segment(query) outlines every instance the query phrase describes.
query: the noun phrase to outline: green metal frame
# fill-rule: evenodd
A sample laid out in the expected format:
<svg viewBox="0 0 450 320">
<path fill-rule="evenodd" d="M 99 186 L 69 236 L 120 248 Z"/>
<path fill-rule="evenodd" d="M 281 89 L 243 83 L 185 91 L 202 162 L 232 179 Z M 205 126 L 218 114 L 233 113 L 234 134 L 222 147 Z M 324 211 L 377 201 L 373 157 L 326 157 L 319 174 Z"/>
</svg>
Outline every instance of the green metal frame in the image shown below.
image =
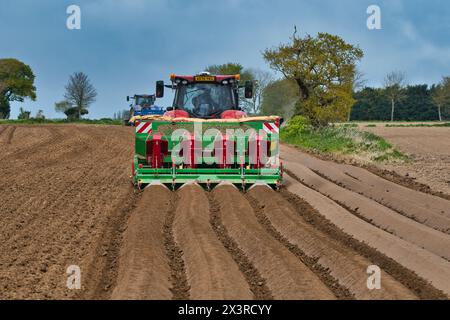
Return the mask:
<svg viewBox="0 0 450 320">
<path fill-rule="evenodd" d="M 140 133 L 136 133 L 133 183 L 140 187 L 157 182 L 163 184 L 172 186 L 174 189 L 176 185 L 193 182 L 203 185 L 209 186 L 223 182 L 228 182 L 244 188 L 252 185 L 256 183 L 263 183 L 269 185 L 274 188 L 278 187 L 282 181 L 282 170 L 281 166 L 276 168 L 266 168 L 254 169 L 248 167 L 249 160 L 248 156 L 243 157 L 244 161 L 244 166 L 235 165 L 231 168 L 204 167 L 198 168 L 185 168 L 173 165 L 171 156 L 164 157 L 164 168 L 155 169 L 148 166 L 145 160 L 146 145 L 146 141 L 152 139 L 154 134 L 158 133 L 164 137 L 169 137 L 174 130 L 183 128 L 192 133 L 193 127 L 193 122 L 186 122 L 176 123 L 161 121 L 152 121 L 153 130 L 151 134 Z M 209 122 L 201 124 L 207 129 L 211 127 L 225 129 L 243 129 L 244 131 L 251 128 L 257 130 L 262 129 L 263 122 L 259 121 L 254 122 L 236 123 Z M 168 143 L 169 155 L 177 143 L 167 139 Z M 202 147 L 206 146 L 213 141 L 205 138 L 202 142 Z M 248 142 L 248 137 L 246 137 L 246 142 Z"/>
</svg>

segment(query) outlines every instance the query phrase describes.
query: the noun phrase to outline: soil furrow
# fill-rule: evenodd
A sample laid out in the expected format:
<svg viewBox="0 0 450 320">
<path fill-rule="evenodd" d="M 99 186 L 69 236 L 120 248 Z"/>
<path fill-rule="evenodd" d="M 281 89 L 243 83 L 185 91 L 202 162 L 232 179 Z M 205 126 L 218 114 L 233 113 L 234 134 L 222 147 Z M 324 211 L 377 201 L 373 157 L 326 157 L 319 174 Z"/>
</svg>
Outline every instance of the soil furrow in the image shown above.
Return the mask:
<svg viewBox="0 0 450 320">
<path fill-rule="evenodd" d="M 267 285 L 275 299 L 293 299 L 297 300 L 306 299 L 334 299 L 335 295 L 332 292 L 320 279 L 317 275 L 313 272 L 300 260 L 296 256 L 270 235 L 258 221 L 252 207 L 242 194 L 235 188 L 231 186 L 221 186 L 214 189 L 213 194 L 220 208 L 221 212 L 222 221 L 230 236 L 235 240 L 239 247 L 258 270 L 261 275 L 266 281 Z"/>
<path fill-rule="evenodd" d="M 202 299 L 231 299 L 244 300 L 251 299 L 253 295 L 247 282 L 232 257 L 217 237 L 210 223 L 210 210 L 208 200 L 202 188 L 196 185 L 186 185 L 177 192 L 179 199 L 176 209 L 173 230 L 175 240 L 183 252 L 183 258 L 185 263 L 187 279 L 190 286 L 190 297 L 195 300 Z"/>
<path fill-rule="evenodd" d="M 263 225 L 269 234 L 280 242 L 313 272 L 318 275 L 321 280 L 333 293 L 338 299 L 350 300 L 355 298 L 354 294 L 349 291 L 348 288 L 340 284 L 339 281 L 330 274 L 329 270 L 318 263 L 318 258 L 316 257 L 309 256 L 297 245 L 292 243 L 286 238 L 285 233 L 280 233 L 273 225 L 266 215 L 268 207 L 266 202 L 263 203 L 257 200 L 261 200 L 260 195 L 264 195 L 270 203 L 274 203 L 276 195 L 273 191 L 265 187 L 258 187 L 253 189 L 252 189 L 247 198 L 253 209 L 260 224 Z M 306 231 L 300 229 L 295 232 L 302 232 Z M 287 204 L 283 204 L 284 207 Z"/>
<path fill-rule="evenodd" d="M 7 139 L 6 144 L 10 145 L 12 142 L 12 140 L 14 136 L 15 130 L 16 132 L 16 128 L 14 125 L 8 133 L 8 135 Z"/>
<path fill-rule="evenodd" d="M 316 272 L 322 274 L 323 279 L 341 298 L 372 299 L 417 299 L 414 294 L 386 273 L 382 273 L 383 285 L 380 290 L 369 290 L 367 286 L 367 268 L 374 264 L 344 244 L 337 241 L 328 235 L 316 229 L 314 223 L 310 220 L 306 220 L 302 217 L 308 213 L 297 213 L 293 206 L 279 194 L 273 192 L 267 188 L 259 188 L 250 191 L 249 195 L 254 201 L 254 208 L 257 208 L 264 224 L 277 233 L 276 237 L 292 251 L 301 251 L 301 259 L 308 262 L 311 268 L 317 270 Z M 309 215 L 315 214 L 312 208 L 296 206 L 297 210 L 302 211 L 310 210 Z"/>
<path fill-rule="evenodd" d="M 395 235 L 400 238 L 426 249 L 440 256 L 450 260 L 450 235 L 438 231 L 403 216 L 376 202 L 358 194 L 338 186 L 319 176 L 304 166 L 298 163 L 286 162 L 286 166 L 292 173 L 301 178 L 302 183 L 335 201 L 343 204 L 363 217 L 375 225 Z"/>
<path fill-rule="evenodd" d="M 438 231 L 445 233 L 450 234 L 450 218 L 447 217 L 441 214 L 436 214 L 432 212 L 427 211 L 424 209 L 419 208 L 419 210 L 410 213 L 402 211 L 394 206 L 392 206 L 389 202 L 383 201 L 383 198 L 374 198 L 369 195 L 368 194 L 358 190 L 358 188 L 349 188 L 348 185 L 342 183 L 334 180 L 318 171 L 311 169 L 310 170 L 322 178 L 327 180 L 347 190 L 357 193 L 362 196 L 364 196 L 396 212 L 401 215 L 413 220 L 417 222 L 428 226 Z"/>
<path fill-rule="evenodd" d="M 236 262 L 247 281 L 254 296 L 254 299 L 259 300 L 269 300 L 273 299 L 272 294 L 267 286 L 266 281 L 247 257 L 237 244 L 230 236 L 227 230 L 221 220 L 220 206 L 214 198 L 214 196 L 211 192 L 208 196 L 211 211 L 211 224 L 217 236 Z"/>
<path fill-rule="evenodd" d="M 303 199 L 307 202 L 325 219 L 350 236 L 371 248 L 376 248 L 377 251 L 389 258 L 397 264 L 392 264 L 389 273 L 406 286 L 411 289 L 422 298 L 433 299 L 436 297 L 436 290 L 428 290 L 426 282 L 430 282 L 434 287 L 448 295 L 450 294 L 450 263 L 438 256 L 428 251 L 384 231 L 360 219 L 322 194 L 309 188 L 286 175 L 285 180 L 287 190 L 297 196 Z M 418 277 L 408 278 L 408 272 L 401 268 L 397 269 L 396 265 L 400 265 L 404 268 L 408 269 L 415 273 Z M 377 258 L 376 252 L 372 252 L 370 256 L 373 259 Z M 425 283 L 420 281 L 409 281 L 412 279 L 419 279 L 424 279 Z M 406 281 L 402 281 L 402 277 L 405 277 Z M 385 271 L 389 269 L 384 266 Z M 297 181 L 301 181 L 296 176 Z M 374 261 L 381 267 L 382 265 Z"/>
<path fill-rule="evenodd" d="M 428 194 L 407 188 L 382 178 L 364 169 L 350 165 L 336 163 L 319 159 L 289 147 L 283 146 L 283 156 L 286 160 L 299 163 L 352 191 L 360 193 L 400 212 L 403 212 L 415 218 L 432 226 L 445 230 L 450 227 L 450 201 Z"/>
<path fill-rule="evenodd" d="M 190 289 L 187 278 L 184 260 L 183 259 L 183 253 L 174 238 L 173 231 L 173 226 L 175 218 L 175 211 L 177 200 L 177 194 L 171 194 L 171 202 L 163 224 L 164 246 L 170 269 L 170 275 L 172 299 L 175 300 L 188 300 L 190 297 L 189 291 Z"/>
<path fill-rule="evenodd" d="M 0 126 L 0 136 L 6 131 L 8 127 L 6 126 Z"/>
<path fill-rule="evenodd" d="M 120 252 L 119 265 L 119 269 L 117 279 L 117 284 L 112 292 L 111 299 L 117 299 L 160 300 L 173 298 L 170 289 L 170 269 L 164 245 L 165 234 L 164 229 L 164 222 L 169 211 L 172 201 L 172 196 L 170 191 L 161 186 L 152 186 L 144 191 L 141 198 L 136 205 L 136 208 L 132 211 L 128 220 L 122 227 L 127 227 L 124 235 Z M 156 197 L 159 201 L 154 201 Z"/>
</svg>

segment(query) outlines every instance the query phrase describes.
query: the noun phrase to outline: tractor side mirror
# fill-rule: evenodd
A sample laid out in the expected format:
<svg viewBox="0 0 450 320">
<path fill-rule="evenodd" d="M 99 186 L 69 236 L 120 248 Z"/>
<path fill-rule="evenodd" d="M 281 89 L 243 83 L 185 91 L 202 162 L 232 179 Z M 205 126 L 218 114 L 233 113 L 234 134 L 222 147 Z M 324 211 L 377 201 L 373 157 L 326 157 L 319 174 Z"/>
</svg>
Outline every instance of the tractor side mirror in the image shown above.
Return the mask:
<svg viewBox="0 0 450 320">
<path fill-rule="evenodd" d="M 172 111 L 175 109 L 172 107 L 168 107 L 167 106 L 166 111 Z"/>
<path fill-rule="evenodd" d="M 252 98 L 253 96 L 253 82 L 251 81 L 245 81 L 245 98 L 248 99 Z"/>
<path fill-rule="evenodd" d="M 128 95 L 126 98 L 127 102 L 131 101 L 130 100 L 130 97 Z"/>
<path fill-rule="evenodd" d="M 156 84 L 156 98 L 162 98 L 164 95 L 164 81 L 157 81 Z"/>
</svg>

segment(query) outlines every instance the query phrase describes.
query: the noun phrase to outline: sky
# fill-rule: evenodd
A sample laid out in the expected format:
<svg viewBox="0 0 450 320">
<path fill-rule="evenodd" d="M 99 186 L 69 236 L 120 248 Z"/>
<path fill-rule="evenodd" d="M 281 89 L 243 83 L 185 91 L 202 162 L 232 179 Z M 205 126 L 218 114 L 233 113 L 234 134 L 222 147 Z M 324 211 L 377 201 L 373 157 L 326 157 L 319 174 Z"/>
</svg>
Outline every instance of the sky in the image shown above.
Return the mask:
<svg viewBox="0 0 450 320">
<path fill-rule="evenodd" d="M 361 48 L 366 54 L 359 64 L 369 86 L 381 86 L 386 73 L 396 70 L 406 72 L 408 84 L 435 84 L 445 75 L 450 75 L 450 1 L 442 0 L 232 0 L 23 0 L 0 0 L 0 58 L 16 58 L 31 66 L 36 77 L 37 100 L 12 104 L 11 118 L 17 118 L 19 106 L 36 113 L 40 108 L 48 118 L 65 117 L 54 110 L 54 103 L 63 100 L 64 90 L 70 74 L 81 71 L 87 74 L 98 91 L 97 101 L 90 107 L 89 118 L 112 117 L 115 112 L 127 108 L 126 96 L 138 93 L 154 93 L 156 80 L 169 80 L 170 73 L 189 74 L 201 72 L 207 65 L 238 61 L 245 67 L 271 71 L 262 57 L 263 50 L 288 42 L 296 24 L 299 35 L 327 32 L 341 36 L 344 40 Z M 69 30 L 65 24 L 69 16 L 66 12 L 69 5 L 78 5 L 81 10 L 81 30 Z M 366 22 L 369 16 L 366 9 L 371 5 L 378 5 L 381 10 L 381 30 L 368 30 Z M 166 97 L 158 101 L 158 105 L 167 106 L 171 104 L 172 95 L 168 89 Z"/>
</svg>

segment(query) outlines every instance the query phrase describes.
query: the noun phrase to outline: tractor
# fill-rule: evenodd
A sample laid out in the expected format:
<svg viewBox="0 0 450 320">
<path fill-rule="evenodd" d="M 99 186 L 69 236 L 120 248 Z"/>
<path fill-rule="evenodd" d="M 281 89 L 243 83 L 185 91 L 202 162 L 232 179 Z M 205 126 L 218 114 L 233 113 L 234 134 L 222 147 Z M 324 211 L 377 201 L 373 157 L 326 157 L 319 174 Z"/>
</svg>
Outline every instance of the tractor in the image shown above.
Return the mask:
<svg viewBox="0 0 450 320">
<path fill-rule="evenodd" d="M 279 130 L 282 120 L 277 116 L 249 116 L 241 109 L 242 99 L 250 99 L 253 94 L 253 84 L 250 80 L 241 84 L 240 75 L 214 75 L 204 72 L 199 74 L 186 76 L 172 74 L 170 78 L 171 84 L 165 85 L 163 80 L 156 83 L 156 98 L 162 98 L 166 87 L 174 91 L 173 103 L 163 115 L 136 115 L 129 120 L 135 127 L 135 153 L 132 163 L 132 180 L 135 186 L 142 189 L 149 185 L 164 185 L 175 190 L 185 184 L 195 183 L 210 189 L 219 184 L 232 184 L 244 191 L 253 186 L 263 184 L 278 189 L 282 182 L 282 165 L 279 159 Z"/>
<path fill-rule="evenodd" d="M 161 107 L 155 105 L 156 97 L 155 95 L 136 94 L 133 97 L 127 96 L 127 103 L 134 99 L 134 103 L 130 105 L 130 110 L 128 119 L 124 119 L 125 125 L 133 125 L 130 122 L 131 119 L 136 116 L 155 115 L 164 115 L 165 109 Z"/>
</svg>

